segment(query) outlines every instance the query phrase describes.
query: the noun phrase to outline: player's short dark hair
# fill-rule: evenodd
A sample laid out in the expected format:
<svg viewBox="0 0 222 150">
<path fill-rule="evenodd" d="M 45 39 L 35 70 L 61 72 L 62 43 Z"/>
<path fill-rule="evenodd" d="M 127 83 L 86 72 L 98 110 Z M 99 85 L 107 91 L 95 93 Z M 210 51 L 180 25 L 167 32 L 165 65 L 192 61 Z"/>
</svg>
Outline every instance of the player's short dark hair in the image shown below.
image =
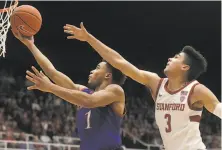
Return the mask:
<svg viewBox="0 0 222 150">
<path fill-rule="evenodd" d="M 126 77 L 121 71 L 115 68 L 111 65 L 105 60 L 104 59 L 101 61 L 106 62 L 107 68 L 111 71 L 112 75 L 112 83 L 117 84 L 121 86 L 125 83 Z"/>
<path fill-rule="evenodd" d="M 189 46 L 185 46 L 182 50 L 183 53 L 185 53 L 185 59 L 184 63 L 190 66 L 190 68 L 187 73 L 187 80 L 190 81 L 197 79 L 201 74 L 207 71 L 207 61 L 200 52 L 196 51 L 193 47 Z"/>
</svg>

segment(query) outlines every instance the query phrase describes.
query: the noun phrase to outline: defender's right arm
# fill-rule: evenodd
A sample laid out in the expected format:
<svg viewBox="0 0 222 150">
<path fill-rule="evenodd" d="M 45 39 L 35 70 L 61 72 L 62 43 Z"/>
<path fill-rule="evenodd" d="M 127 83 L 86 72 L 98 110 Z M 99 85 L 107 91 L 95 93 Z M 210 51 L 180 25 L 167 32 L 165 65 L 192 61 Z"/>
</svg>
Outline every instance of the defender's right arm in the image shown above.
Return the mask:
<svg viewBox="0 0 222 150">
<path fill-rule="evenodd" d="M 140 83 L 149 87 L 150 88 L 157 84 L 160 79 L 160 77 L 155 73 L 147 71 L 141 70 L 136 67 L 124 58 L 117 52 L 104 44 L 93 36 L 90 33 L 87 41 L 100 55 L 103 59 L 104 59 L 114 67 L 118 69 L 127 76 Z"/>
<path fill-rule="evenodd" d="M 150 89 L 154 99 L 155 99 L 158 86 L 158 85 L 160 81 L 160 77 L 155 73 L 138 69 L 138 68 L 125 59 L 117 52 L 104 44 L 93 36 L 89 34 L 88 40 L 87 41 L 100 55 L 103 59 L 104 59 L 114 67 L 121 71 L 124 74 L 134 80 L 146 86 Z"/>
<path fill-rule="evenodd" d="M 104 59 L 114 67 L 118 69 L 127 76 L 140 83 L 147 86 L 147 87 L 151 89 L 152 95 L 155 95 L 160 79 L 160 77 L 155 73 L 138 69 L 138 68 L 133 65 L 125 59 L 118 53 L 109 47 L 104 44 L 93 36 L 94 35 L 89 34 L 83 25 L 83 23 L 80 24 L 81 28 L 79 28 L 75 26 L 67 24 L 64 27 L 64 32 L 73 35 L 66 38 L 71 39 L 77 39 L 79 40 L 88 42 L 100 55 L 103 59 Z"/>
</svg>

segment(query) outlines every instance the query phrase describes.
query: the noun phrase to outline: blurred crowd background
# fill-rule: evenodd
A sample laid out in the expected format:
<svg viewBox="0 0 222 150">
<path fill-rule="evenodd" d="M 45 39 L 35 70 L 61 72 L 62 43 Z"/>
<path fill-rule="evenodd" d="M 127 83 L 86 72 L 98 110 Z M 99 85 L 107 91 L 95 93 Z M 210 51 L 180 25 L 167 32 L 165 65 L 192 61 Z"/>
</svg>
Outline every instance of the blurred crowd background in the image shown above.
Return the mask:
<svg viewBox="0 0 222 150">
<path fill-rule="evenodd" d="M 75 115 L 76 111 L 75 106 L 51 94 L 37 91 L 29 91 L 25 88 L 31 84 L 24 76 L 14 75 L 13 69 L 0 69 L 0 132 L 5 133 L 0 135 L 0 139 L 7 140 L 19 140 L 24 141 L 26 140 L 38 142 L 42 142 L 72 144 L 79 144 L 69 138 L 62 138 L 60 139 L 52 138 L 57 136 L 62 137 L 78 137 L 78 133 L 76 127 L 76 122 Z M 132 148 L 147 148 L 137 141 L 137 138 L 146 143 L 151 144 L 162 145 L 162 142 L 159 131 L 154 118 L 154 103 L 149 93 L 145 87 L 134 82 L 128 79 L 128 80 L 124 86 L 126 93 L 126 107 L 127 113 L 124 118 L 122 126 L 122 133 L 123 145 Z M 200 128 L 204 143 L 206 144 L 208 148 L 221 148 L 221 124 L 219 119 L 208 112 L 204 110 L 200 124 Z M 22 144 L 13 144 L 10 146 L 20 148 L 27 146 Z M 26 134 L 30 134 L 34 136 L 27 137 Z"/>
</svg>

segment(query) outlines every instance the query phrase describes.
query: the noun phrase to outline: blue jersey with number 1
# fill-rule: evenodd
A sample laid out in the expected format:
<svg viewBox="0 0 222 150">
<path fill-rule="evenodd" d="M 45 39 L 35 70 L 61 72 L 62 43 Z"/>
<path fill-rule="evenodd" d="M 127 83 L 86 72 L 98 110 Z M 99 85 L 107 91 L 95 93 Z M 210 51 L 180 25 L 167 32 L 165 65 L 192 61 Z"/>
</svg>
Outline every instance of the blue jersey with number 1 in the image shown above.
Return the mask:
<svg viewBox="0 0 222 150">
<path fill-rule="evenodd" d="M 88 108 L 80 108 L 77 112 L 77 127 L 79 136 L 81 141 L 80 148 L 82 150 L 113 150 L 121 146 L 121 139 L 120 130 L 122 118 L 116 114 L 115 113 L 110 106 L 104 106 L 106 107 Z M 84 89 L 81 91 L 91 94 L 93 93 L 90 89 Z"/>
</svg>

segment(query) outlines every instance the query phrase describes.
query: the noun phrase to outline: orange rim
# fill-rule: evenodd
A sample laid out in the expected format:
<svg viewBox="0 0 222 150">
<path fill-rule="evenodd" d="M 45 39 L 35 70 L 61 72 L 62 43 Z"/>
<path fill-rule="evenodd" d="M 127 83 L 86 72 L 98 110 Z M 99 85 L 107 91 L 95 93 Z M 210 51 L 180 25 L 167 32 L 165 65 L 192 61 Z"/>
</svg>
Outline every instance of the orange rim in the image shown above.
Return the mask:
<svg viewBox="0 0 222 150">
<path fill-rule="evenodd" d="M 1 9 L 0 8 L 0 13 L 3 12 L 9 11 L 10 9 L 17 6 L 18 4 L 18 0 L 15 0 L 14 4 L 11 6 L 7 8 Z"/>
</svg>

